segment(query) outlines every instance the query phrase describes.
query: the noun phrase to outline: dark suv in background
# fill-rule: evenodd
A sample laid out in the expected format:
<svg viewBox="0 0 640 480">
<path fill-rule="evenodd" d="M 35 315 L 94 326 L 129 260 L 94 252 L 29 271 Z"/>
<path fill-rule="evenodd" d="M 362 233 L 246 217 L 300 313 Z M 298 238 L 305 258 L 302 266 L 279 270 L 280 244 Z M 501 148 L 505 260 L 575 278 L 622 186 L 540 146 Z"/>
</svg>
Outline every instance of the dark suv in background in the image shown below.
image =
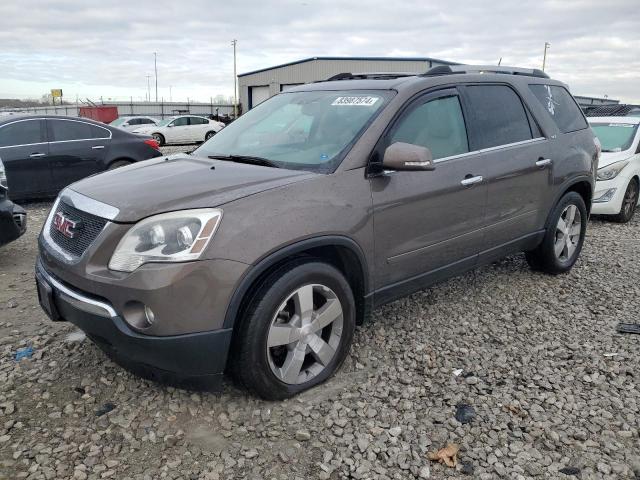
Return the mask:
<svg viewBox="0 0 640 480">
<path fill-rule="evenodd" d="M 0 121 L 0 158 L 5 166 L 8 184 L 11 190 L 11 199 L 16 200 L 51 197 L 57 195 L 61 189 L 74 182 L 90 175 L 161 155 L 157 142 L 149 136 L 135 135 L 114 127 L 83 118 L 56 116 L 26 116 L 13 117 Z"/>
<path fill-rule="evenodd" d="M 514 252 L 524 251 L 531 267 L 553 274 L 569 271 L 579 256 L 585 235 L 599 153 L 593 133 L 565 85 L 538 71 L 495 67 L 438 67 L 422 75 L 384 74 L 341 75 L 337 79 L 297 87 L 271 98 L 245 114 L 189 155 L 182 154 L 134 165 L 78 182 L 60 194 L 42 231 L 36 273 L 41 303 L 52 319 L 73 321 L 117 362 L 149 377 L 216 386 L 226 368 L 245 386 L 264 398 L 286 398 L 326 380 L 345 359 L 357 324 L 363 322 L 374 307 Z"/>
<path fill-rule="evenodd" d="M 27 225 L 27 215 L 25 210 L 21 207 L 9 200 L 5 168 L 0 159 L 0 247 L 16 239 L 25 233 Z"/>
</svg>

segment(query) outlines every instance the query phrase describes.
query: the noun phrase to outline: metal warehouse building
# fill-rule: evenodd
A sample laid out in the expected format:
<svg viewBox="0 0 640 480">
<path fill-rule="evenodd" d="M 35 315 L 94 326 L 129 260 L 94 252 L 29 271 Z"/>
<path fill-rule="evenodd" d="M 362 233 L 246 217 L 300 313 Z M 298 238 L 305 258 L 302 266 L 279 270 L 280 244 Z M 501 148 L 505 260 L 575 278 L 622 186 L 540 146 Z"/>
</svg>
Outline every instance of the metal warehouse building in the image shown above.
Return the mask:
<svg viewBox="0 0 640 480">
<path fill-rule="evenodd" d="M 297 85 L 323 80 L 339 73 L 390 72 L 409 72 L 422 73 L 435 66 L 444 65 L 453 65 L 457 63 L 427 57 L 413 58 L 378 57 L 313 57 L 289 63 L 262 69 L 238 75 L 238 81 L 240 102 L 243 111 L 247 111 L 270 97 Z"/>
</svg>

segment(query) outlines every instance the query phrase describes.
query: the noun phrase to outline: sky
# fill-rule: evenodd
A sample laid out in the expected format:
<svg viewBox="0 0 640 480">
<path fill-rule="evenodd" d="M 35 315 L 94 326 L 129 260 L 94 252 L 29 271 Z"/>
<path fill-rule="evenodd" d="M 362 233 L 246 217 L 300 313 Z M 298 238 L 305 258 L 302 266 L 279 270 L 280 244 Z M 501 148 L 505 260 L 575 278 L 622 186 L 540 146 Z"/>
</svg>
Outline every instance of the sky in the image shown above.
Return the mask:
<svg viewBox="0 0 640 480">
<path fill-rule="evenodd" d="M 545 41 L 550 43 L 546 72 L 569 85 L 574 95 L 605 96 L 640 104 L 640 6 L 637 0 L 543 0 L 533 1 L 495 0 L 488 2 L 457 0 L 356 1 L 320 0 L 280 1 L 149 0 L 89 2 L 85 0 L 3 0 L 0 5 L 0 98 L 39 98 L 54 88 L 62 88 L 67 101 L 80 97 L 143 100 L 147 93 L 147 75 L 151 75 L 151 97 L 155 97 L 153 52 L 157 52 L 159 98 L 176 101 L 193 100 L 208 101 L 212 96 L 233 94 L 233 52 L 230 40 L 237 39 L 237 72 L 241 73 L 313 56 L 425 56 L 464 63 L 495 64 L 502 58 L 502 65 L 541 68 Z"/>
</svg>

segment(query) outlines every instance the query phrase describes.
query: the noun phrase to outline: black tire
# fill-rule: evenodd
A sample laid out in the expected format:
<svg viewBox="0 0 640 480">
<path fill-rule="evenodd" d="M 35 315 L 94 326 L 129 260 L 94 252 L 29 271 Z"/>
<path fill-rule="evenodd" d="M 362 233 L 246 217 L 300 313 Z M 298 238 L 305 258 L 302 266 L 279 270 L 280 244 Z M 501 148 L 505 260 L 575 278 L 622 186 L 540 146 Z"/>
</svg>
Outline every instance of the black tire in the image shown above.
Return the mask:
<svg viewBox="0 0 640 480">
<path fill-rule="evenodd" d="M 153 133 L 152 136 L 158 143 L 159 146 L 164 146 L 165 144 L 165 139 L 163 135 L 159 133 Z"/>
<path fill-rule="evenodd" d="M 206 133 L 205 138 L 205 142 L 207 141 L 215 135 L 217 133 L 214 131 L 210 131 Z"/>
<path fill-rule="evenodd" d="M 620 212 L 616 215 L 610 217 L 611 220 L 618 223 L 628 223 L 633 218 L 638 202 L 639 194 L 640 190 L 637 178 L 633 177 L 630 181 L 625 192 Z"/>
<path fill-rule="evenodd" d="M 347 355 L 352 341 L 355 328 L 355 304 L 353 294 L 349 284 L 341 272 L 334 267 L 317 259 L 310 258 L 295 260 L 277 269 L 264 280 L 254 294 L 243 317 L 238 319 L 230 356 L 229 371 L 238 382 L 251 392 L 265 399 L 274 400 L 289 398 L 323 382 L 333 375 L 343 362 Z M 267 340 L 273 320 L 285 300 L 300 288 L 310 284 L 320 284 L 328 287 L 340 302 L 343 322 L 340 340 L 334 351 L 333 356 L 319 373 L 306 382 L 296 384 L 286 383 L 276 376 L 270 365 L 270 350 L 267 346 Z M 315 361 L 310 352 L 305 354 L 305 360 Z"/>
<path fill-rule="evenodd" d="M 108 166 L 108 170 L 114 170 L 121 167 L 128 165 L 129 165 L 133 162 L 125 160 L 124 160 L 118 160 L 113 162 Z"/>
<path fill-rule="evenodd" d="M 539 246 L 535 249 L 525 253 L 526 260 L 532 269 L 541 271 L 552 275 L 568 272 L 573 266 L 579 257 L 584 241 L 588 217 L 586 207 L 583 199 L 581 195 L 575 192 L 568 192 L 561 198 L 552 211 L 548 220 L 545 234 L 543 239 Z M 575 244 L 575 249 L 571 255 L 566 258 L 562 258 L 557 255 L 555 251 L 557 236 L 557 226 L 560 218 L 571 205 L 576 207 L 581 217 L 580 231 L 578 240 Z"/>
</svg>

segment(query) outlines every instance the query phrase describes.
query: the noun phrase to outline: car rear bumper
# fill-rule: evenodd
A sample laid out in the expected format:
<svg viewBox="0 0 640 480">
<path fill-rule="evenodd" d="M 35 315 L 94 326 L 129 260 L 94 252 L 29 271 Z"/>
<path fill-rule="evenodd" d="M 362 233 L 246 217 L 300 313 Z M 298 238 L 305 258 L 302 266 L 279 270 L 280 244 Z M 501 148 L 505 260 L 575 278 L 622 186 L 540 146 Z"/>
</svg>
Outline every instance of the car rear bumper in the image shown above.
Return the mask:
<svg viewBox="0 0 640 480">
<path fill-rule="evenodd" d="M 4 245 L 18 238 L 25 233 L 27 224 L 27 215 L 25 210 L 21 207 L 15 204 L 5 197 L 4 199 L 0 199 L 0 246 Z"/>
<path fill-rule="evenodd" d="M 169 336 L 152 336 L 139 333 L 131 329 L 106 300 L 87 294 L 65 284 L 48 273 L 38 259 L 36 266 L 36 280 L 38 284 L 38 292 L 42 307 L 54 321 L 69 321 L 78 327 L 115 362 L 136 374 L 145 378 L 186 388 L 213 390 L 220 389 L 231 339 L 232 329 L 224 329 L 206 332 Z"/>
</svg>

